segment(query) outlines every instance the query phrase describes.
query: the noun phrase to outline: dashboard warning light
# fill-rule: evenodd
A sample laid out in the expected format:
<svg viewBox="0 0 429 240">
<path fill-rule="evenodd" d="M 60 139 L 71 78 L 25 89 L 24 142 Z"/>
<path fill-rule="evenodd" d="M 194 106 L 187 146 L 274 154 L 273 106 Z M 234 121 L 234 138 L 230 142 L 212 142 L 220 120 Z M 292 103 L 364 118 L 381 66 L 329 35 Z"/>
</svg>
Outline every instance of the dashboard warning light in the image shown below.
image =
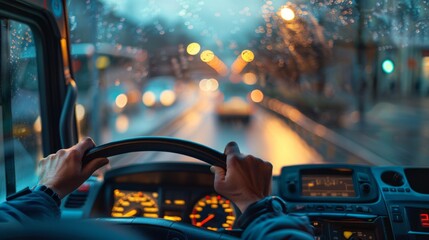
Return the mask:
<svg viewBox="0 0 429 240">
<path fill-rule="evenodd" d="M 343 234 L 345 238 L 345 239 L 349 239 L 353 234 L 353 232 L 349 231 L 344 231 Z"/>
<path fill-rule="evenodd" d="M 427 213 L 422 213 L 421 212 L 420 217 L 421 226 L 425 228 L 429 228 L 429 214 Z"/>
</svg>

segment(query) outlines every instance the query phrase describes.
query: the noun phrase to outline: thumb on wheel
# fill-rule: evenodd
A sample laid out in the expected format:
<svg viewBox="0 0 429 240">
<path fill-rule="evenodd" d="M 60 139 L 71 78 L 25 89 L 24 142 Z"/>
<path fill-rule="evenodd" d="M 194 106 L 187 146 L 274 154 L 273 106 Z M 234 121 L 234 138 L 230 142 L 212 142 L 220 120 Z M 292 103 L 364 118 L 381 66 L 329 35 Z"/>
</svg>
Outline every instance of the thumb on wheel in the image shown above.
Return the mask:
<svg viewBox="0 0 429 240">
<path fill-rule="evenodd" d="M 224 152 L 225 155 L 236 154 L 240 154 L 240 150 L 237 143 L 235 142 L 229 142 L 226 146 Z"/>
</svg>

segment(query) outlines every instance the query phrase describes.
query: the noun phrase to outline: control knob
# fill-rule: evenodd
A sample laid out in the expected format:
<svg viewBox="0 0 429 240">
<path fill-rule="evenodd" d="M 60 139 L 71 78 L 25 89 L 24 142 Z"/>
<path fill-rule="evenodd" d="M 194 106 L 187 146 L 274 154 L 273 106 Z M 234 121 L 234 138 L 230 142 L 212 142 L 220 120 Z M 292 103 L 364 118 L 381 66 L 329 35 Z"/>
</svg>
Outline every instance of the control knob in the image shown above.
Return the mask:
<svg viewBox="0 0 429 240">
<path fill-rule="evenodd" d="M 296 185 L 294 181 L 290 181 L 292 182 L 289 182 L 288 187 L 288 191 L 291 193 L 295 193 L 297 189 L 296 190 Z"/>
<path fill-rule="evenodd" d="M 362 191 L 367 194 L 371 191 L 371 187 L 369 183 L 363 183 L 362 185 L 361 183 L 361 187 L 360 185 Z"/>
</svg>

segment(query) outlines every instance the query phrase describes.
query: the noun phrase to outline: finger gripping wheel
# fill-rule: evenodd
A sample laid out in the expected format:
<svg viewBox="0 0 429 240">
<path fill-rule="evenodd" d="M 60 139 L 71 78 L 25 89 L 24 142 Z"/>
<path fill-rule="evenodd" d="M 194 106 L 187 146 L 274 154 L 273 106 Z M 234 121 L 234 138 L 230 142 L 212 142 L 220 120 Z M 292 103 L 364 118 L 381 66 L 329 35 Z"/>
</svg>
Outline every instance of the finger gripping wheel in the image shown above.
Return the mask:
<svg viewBox="0 0 429 240">
<path fill-rule="evenodd" d="M 226 156 L 219 152 L 206 146 L 190 141 L 168 137 L 140 137 L 136 138 L 133 138 L 112 142 L 95 147 L 89 150 L 85 155 L 83 159 L 83 165 L 94 159 L 102 157 L 109 157 L 126 153 L 144 151 L 153 151 L 177 153 L 198 159 L 212 165 L 218 166 L 226 169 Z"/>
</svg>

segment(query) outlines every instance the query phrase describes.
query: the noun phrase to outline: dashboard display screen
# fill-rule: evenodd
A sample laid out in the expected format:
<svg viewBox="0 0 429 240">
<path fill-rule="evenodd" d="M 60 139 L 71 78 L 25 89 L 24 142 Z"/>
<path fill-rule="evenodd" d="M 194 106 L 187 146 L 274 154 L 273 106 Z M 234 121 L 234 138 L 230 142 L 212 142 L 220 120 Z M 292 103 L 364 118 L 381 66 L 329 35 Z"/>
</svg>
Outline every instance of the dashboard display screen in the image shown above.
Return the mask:
<svg viewBox="0 0 429 240">
<path fill-rule="evenodd" d="M 302 196 L 313 197 L 355 197 L 356 193 L 354 188 L 353 179 L 352 175 L 332 174 L 303 174 L 301 181 L 302 183 L 301 187 L 302 191 Z"/>
<path fill-rule="evenodd" d="M 414 231 L 425 232 L 429 232 L 429 209 L 419 208 L 407 208 L 408 216 L 411 225 L 411 229 Z"/>
</svg>

